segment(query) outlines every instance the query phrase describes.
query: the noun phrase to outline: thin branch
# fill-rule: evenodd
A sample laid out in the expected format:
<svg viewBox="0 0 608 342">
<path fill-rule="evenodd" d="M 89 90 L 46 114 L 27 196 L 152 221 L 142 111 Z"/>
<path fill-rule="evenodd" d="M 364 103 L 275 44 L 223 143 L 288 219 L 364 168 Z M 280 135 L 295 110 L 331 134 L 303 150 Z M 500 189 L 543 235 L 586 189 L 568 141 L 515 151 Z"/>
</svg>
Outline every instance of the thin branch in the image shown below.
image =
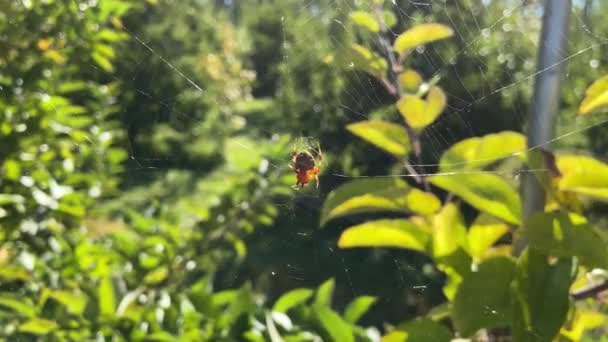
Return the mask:
<svg viewBox="0 0 608 342">
<path fill-rule="evenodd" d="M 381 6 L 374 6 L 375 14 L 380 26 L 379 40 L 385 52 L 388 64 L 388 72 L 389 80 L 383 79 L 381 81 L 392 95 L 398 100 L 399 100 L 404 92 L 398 79 L 398 75 L 401 70 L 401 63 L 398 62 L 395 57 L 395 53 L 392 46 L 387 38 L 388 29 L 383 18 Z M 422 164 L 421 156 L 422 152 L 419 134 L 406 122 L 403 123 L 407 131 L 411 147 L 418 163 L 418 164 Z M 430 191 L 430 186 L 424 177 L 406 160 L 404 163 L 407 170 L 414 175 L 414 178 L 420 185 L 421 183 L 426 191 Z M 425 173 L 423 169 L 421 173 Z"/>
</svg>

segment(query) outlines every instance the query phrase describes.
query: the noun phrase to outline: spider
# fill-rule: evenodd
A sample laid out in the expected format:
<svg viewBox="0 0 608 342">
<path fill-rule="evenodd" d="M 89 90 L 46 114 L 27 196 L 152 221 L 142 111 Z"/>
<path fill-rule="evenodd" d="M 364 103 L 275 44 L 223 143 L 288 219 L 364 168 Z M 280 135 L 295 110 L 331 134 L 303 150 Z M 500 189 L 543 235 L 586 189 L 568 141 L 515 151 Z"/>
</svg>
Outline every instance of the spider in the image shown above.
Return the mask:
<svg viewBox="0 0 608 342">
<path fill-rule="evenodd" d="M 312 178 L 314 178 L 316 183 L 316 187 L 319 188 L 319 179 L 318 175 L 319 173 L 323 155 L 319 144 L 317 143 L 316 151 L 312 149 L 310 150 L 304 150 L 298 151 L 294 149 L 291 155 L 291 159 L 289 166 L 296 174 L 296 184 L 292 187 L 295 189 L 302 188 L 309 183 Z"/>
</svg>

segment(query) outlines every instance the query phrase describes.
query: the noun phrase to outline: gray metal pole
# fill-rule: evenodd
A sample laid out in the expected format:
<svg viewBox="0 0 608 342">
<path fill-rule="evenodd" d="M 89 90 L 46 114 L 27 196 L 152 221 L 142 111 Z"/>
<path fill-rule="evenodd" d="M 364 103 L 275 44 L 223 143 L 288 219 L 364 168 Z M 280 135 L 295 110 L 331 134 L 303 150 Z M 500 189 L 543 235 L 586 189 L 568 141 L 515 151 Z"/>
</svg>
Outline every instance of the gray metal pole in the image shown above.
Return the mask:
<svg viewBox="0 0 608 342">
<path fill-rule="evenodd" d="M 563 63 L 562 62 L 566 55 L 569 19 L 571 8 L 571 0 L 545 0 L 542 29 L 539 46 L 537 69 L 538 73 L 535 79 L 534 95 L 529 116 L 529 122 L 527 138 L 529 148 L 546 144 L 554 137 L 555 126 L 559 108 L 561 79 Z M 522 180 L 523 216 L 524 220 L 536 212 L 544 210 L 545 200 L 545 191 L 533 172 L 523 174 Z M 515 256 L 520 254 L 527 244 L 527 238 L 523 235 L 516 240 L 514 251 Z M 531 151 L 531 153 L 538 153 L 538 151 Z"/>
</svg>

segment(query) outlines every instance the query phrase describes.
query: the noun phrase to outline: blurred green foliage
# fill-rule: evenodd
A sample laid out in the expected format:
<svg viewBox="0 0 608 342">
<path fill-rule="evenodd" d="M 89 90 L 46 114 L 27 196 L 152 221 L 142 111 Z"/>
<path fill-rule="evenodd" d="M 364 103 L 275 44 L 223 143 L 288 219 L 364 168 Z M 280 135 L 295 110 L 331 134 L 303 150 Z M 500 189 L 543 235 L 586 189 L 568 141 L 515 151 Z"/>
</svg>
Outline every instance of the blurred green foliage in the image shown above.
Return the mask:
<svg viewBox="0 0 608 342">
<path fill-rule="evenodd" d="M 471 179 L 465 172 L 483 169 L 506 173 L 522 164 L 523 159 L 513 158 L 499 168 L 487 160 L 520 152 L 535 65 L 536 42 L 540 26 L 538 1 L 386 1 L 379 13 L 373 8 L 383 1 L 278 0 L 248 1 L 184 0 L 18 1 L 0 3 L 0 341 L 379 341 L 444 341 L 452 337 L 454 328 L 467 336 L 482 328 L 514 324 L 505 315 L 523 308 L 506 302 L 506 278 L 532 288 L 552 276 L 558 286 L 546 298 L 566 298 L 569 282 L 584 286 L 584 277 L 573 277 L 569 261 L 548 265 L 528 255 L 517 263 L 506 255 L 510 229 L 520 223 L 519 199 L 512 178 L 489 173 Z M 605 201 L 605 164 L 590 157 L 559 156 L 556 164 L 564 177 L 550 185 L 557 197 L 552 206 L 590 215 L 588 224 L 577 217 L 539 215 L 531 243 L 537 251 L 569 259 L 576 254 L 584 267 L 607 267 L 602 243 L 605 233 L 592 228 L 606 210 L 600 205 L 589 207 L 588 197 Z M 606 71 L 605 4 L 588 0 L 575 5 L 563 93 L 562 134 L 594 122 L 597 114 L 573 118 L 589 84 Z M 602 305 L 591 301 L 575 307 L 556 300 L 547 325 L 537 325 L 542 333 L 553 334 L 568 316 L 560 337 L 575 340 L 605 323 Z M 319 142 L 324 154 L 320 190 L 293 191 L 294 175 L 287 167 L 296 139 L 302 137 Z M 411 154 L 430 171 L 457 172 L 453 177 L 432 177 L 427 180 L 442 191 L 429 192 L 420 179 L 376 178 L 345 182 L 347 177 L 404 174 L 402 159 Z M 573 150 L 592 149 L 597 158 L 605 154 L 605 127 L 599 126 L 557 143 Z M 403 57 L 403 74 L 393 75 L 383 44 L 394 45 Z M 542 237 L 555 220 L 561 222 L 561 235 L 578 237 L 570 243 Z M 541 294 L 531 292 L 529 303 L 544 309 Z M 445 204 L 445 191 L 466 202 Z M 522 279 L 524 267 L 534 269 L 540 276 Z M 601 109 L 602 88 L 589 102 Z M 408 97 L 395 98 L 400 86 Z M 539 314 L 533 307 L 531 325 Z M 453 325 L 444 324 L 451 313 Z"/>
</svg>

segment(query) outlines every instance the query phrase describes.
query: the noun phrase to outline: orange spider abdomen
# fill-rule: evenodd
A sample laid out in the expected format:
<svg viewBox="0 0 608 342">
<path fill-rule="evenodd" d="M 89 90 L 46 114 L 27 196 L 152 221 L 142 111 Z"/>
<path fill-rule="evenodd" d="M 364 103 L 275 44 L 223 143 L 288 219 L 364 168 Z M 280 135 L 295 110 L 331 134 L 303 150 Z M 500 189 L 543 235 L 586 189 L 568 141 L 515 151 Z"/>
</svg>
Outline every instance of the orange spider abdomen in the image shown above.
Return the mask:
<svg viewBox="0 0 608 342">
<path fill-rule="evenodd" d="M 303 187 L 305 185 L 309 183 L 312 178 L 316 175 L 320 173 L 320 169 L 318 167 L 314 167 L 306 170 L 298 170 L 296 171 L 297 183 L 298 184 Z"/>
</svg>

